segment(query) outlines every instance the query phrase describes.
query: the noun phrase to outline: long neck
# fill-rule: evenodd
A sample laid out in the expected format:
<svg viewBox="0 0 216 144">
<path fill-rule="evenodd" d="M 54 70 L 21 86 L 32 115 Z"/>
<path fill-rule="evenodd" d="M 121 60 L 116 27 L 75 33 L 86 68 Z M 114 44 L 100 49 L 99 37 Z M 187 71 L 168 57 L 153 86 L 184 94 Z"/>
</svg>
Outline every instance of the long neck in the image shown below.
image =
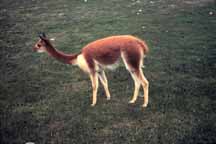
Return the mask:
<svg viewBox="0 0 216 144">
<path fill-rule="evenodd" d="M 76 61 L 78 54 L 66 54 L 60 51 L 59 51 L 53 47 L 49 40 L 45 40 L 47 52 L 50 53 L 48 54 L 54 57 L 58 60 L 66 64 L 75 64 L 76 62 Z"/>
</svg>

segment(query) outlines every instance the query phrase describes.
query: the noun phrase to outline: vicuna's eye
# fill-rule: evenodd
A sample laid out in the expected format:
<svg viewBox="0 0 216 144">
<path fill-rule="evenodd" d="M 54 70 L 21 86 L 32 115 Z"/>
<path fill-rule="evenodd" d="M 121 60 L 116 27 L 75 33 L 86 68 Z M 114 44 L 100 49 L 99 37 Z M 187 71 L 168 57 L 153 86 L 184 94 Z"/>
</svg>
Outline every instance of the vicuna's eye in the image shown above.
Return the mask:
<svg viewBox="0 0 216 144">
<path fill-rule="evenodd" d="M 41 47 L 41 45 L 39 44 L 36 45 L 39 47 Z"/>
</svg>

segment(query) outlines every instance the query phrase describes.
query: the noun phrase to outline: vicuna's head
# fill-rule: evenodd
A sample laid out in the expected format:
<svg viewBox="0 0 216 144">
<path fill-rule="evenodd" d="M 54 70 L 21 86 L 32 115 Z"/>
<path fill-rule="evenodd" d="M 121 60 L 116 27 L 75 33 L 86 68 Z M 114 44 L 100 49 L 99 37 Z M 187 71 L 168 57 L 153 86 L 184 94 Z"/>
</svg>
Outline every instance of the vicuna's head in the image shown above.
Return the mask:
<svg viewBox="0 0 216 144">
<path fill-rule="evenodd" d="M 33 51 L 35 51 L 39 53 L 45 52 L 46 51 L 47 41 L 49 41 L 45 34 L 46 33 L 43 33 L 39 34 L 39 39 L 35 45 L 34 44 Z"/>
</svg>

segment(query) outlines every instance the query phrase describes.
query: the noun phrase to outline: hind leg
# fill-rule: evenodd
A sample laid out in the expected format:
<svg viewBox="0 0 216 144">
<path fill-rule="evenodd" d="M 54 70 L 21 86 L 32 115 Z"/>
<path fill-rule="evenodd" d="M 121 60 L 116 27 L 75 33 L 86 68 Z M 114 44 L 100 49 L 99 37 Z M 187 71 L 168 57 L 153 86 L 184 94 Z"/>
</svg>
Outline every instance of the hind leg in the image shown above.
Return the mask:
<svg viewBox="0 0 216 144">
<path fill-rule="evenodd" d="M 149 83 L 145 76 L 144 75 L 142 69 L 140 68 L 137 74 L 138 77 L 140 81 L 143 88 L 144 94 L 144 102 L 142 106 L 143 107 L 147 107 L 148 103 L 149 88 Z"/>
<path fill-rule="evenodd" d="M 100 80 L 104 88 L 107 98 L 107 100 L 110 100 L 110 93 L 108 87 L 108 82 L 104 71 L 100 71 L 98 74 Z"/>
<path fill-rule="evenodd" d="M 148 102 L 148 98 L 149 84 L 142 71 L 141 67 L 143 64 L 143 56 L 141 50 L 137 48 L 138 49 L 133 49 L 133 51 L 127 50 L 123 53 L 122 54 L 122 58 L 124 62 L 126 67 L 130 72 L 134 81 L 135 85 L 134 94 L 132 100 L 131 99 L 130 103 L 134 103 L 136 100 L 138 95 L 140 84 L 142 85 L 144 92 L 144 102 L 142 106 L 145 107 L 147 106 Z"/>
<path fill-rule="evenodd" d="M 130 103 L 134 103 L 137 99 L 139 91 L 140 85 L 141 84 L 143 88 L 144 94 L 144 102 L 142 106 L 143 107 L 147 107 L 148 103 L 148 99 L 149 87 L 149 83 L 145 76 L 144 75 L 141 69 L 141 67 L 139 70 L 132 73 L 131 73 L 133 80 L 134 78 L 135 87 L 134 94 L 132 100 L 131 99 Z"/>
<path fill-rule="evenodd" d="M 130 72 L 132 77 L 134 81 L 135 88 L 134 89 L 134 93 L 132 99 L 128 102 L 131 103 L 135 103 L 135 102 L 137 99 L 139 93 L 140 85 L 140 81 L 136 74 L 134 72 Z"/>
<path fill-rule="evenodd" d="M 135 88 L 134 87 L 134 92 L 132 98 L 129 102 L 130 103 L 135 103 L 135 102 L 137 99 L 139 93 L 140 85 L 141 84 L 139 78 L 136 73 L 137 70 L 138 72 L 139 62 L 140 64 L 139 56 L 133 59 L 132 60 L 128 58 L 130 55 L 126 53 L 122 53 L 122 58 L 126 68 L 130 73 L 133 79 Z M 137 58 L 139 59 L 136 59 Z"/>
</svg>

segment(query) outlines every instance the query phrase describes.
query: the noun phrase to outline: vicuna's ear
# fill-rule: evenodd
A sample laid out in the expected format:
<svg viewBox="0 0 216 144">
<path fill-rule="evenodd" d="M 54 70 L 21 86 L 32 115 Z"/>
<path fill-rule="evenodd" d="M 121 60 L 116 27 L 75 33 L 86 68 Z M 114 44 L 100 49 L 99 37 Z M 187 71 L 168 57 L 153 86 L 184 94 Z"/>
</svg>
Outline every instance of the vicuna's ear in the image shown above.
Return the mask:
<svg viewBox="0 0 216 144">
<path fill-rule="evenodd" d="M 46 37 L 45 33 L 43 32 L 41 33 L 39 33 L 40 40 L 41 39 L 45 39 Z"/>
</svg>

